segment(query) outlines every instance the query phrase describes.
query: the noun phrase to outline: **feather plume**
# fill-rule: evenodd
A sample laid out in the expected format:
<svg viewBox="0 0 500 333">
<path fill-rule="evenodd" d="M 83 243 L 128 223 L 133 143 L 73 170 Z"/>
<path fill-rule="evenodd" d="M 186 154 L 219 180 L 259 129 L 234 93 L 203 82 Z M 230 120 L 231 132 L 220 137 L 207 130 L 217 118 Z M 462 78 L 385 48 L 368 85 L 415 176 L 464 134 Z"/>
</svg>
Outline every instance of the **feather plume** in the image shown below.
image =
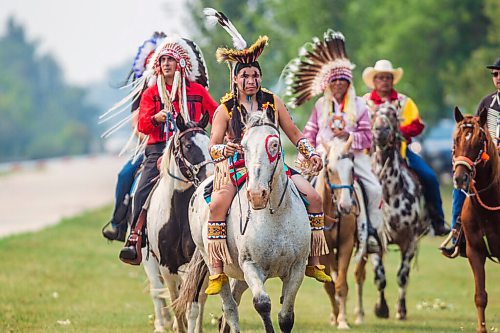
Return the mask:
<svg viewBox="0 0 500 333">
<path fill-rule="evenodd" d="M 233 45 L 236 49 L 241 50 L 245 49 L 247 45 L 246 41 L 234 26 L 231 21 L 227 18 L 225 14 L 216 10 L 212 8 L 206 8 L 202 11 L 206 17 L 207 22 L 211 25 L 216 25 L 214 24 L 219 23 L 224 30 L 232 37 Z"/>
<path fill-rule="evenodd" d="M 216 52 L 216 57 L 218 62 L 229 61 L 244 63 L 251 63 L 257 60 L 262 53 L 268 41 L 268 36 L 260 36 L 256 42 L 251 46 L 247 49 L 241 50 L 236 50 L 224 48 L 218 48 Z"/>
<path fill-rule="evenodd" d="M 292 107 L 298 106 L 310 99 L 322 93 L 331 75 L 336 71 L 343 70 L 347 76 L 354 66 L 348 58 L 345 47 L 345 39 L 342 33 L 328 29 L 323 35 L 323 40 L 317 37 L 313 37 L 312 42 L 305 43 L 299 50 L 298 57 L 289 62 L 283 71 L 285 84 L 287 85 L 287 96 L 291 96 L 288 103 Z"/>
</svg>

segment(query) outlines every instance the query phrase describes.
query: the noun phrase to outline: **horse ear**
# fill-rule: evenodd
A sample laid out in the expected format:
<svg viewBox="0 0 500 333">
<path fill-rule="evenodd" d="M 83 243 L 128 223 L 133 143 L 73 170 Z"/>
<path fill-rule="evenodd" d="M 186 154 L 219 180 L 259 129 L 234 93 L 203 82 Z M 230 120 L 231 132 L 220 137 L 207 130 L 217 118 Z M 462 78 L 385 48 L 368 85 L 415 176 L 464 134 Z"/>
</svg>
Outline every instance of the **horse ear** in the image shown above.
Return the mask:
<svg viewBox="0 0 500 333">
<path fill-rule="evenodd" d="M 271 121 L 274 125 L 276 120 L 274 108 L 270 107 L 269 106 L 266 110 L 266 114 L 268 119 L 271 120 Z"/>
<path fill-rule="evenodd" d="M 479 116 L 479 122 L 481 127 L 485 127 L 484 126 L 487 122 L 487 117 L 488 113 L 486 108 L 484 108 L 480 111 Z"/>
<path fill-rule="evenodd" d="M 185 131 L 187 128 L 185 121 L 182 115 L 183 114 L 178 114 L 176 118 L 176 123 L 177 127 L 180 131 L 181 132 Z"/>
<path fill-rule="evenodd" d="M 198 126 L 205 129 L 209 122 L 210 116 L 208 111 L 206 111 L 203 115 L 199 122 L 198 121 Z"/>
<path fill-rule="evenodd" d="M 462 121 L 463 121 L 464 117 L 463 115 L 457 106 L 455 106 L 454 113 L 454 115 L 456 123 L 458 123 Z"/>
</svg>

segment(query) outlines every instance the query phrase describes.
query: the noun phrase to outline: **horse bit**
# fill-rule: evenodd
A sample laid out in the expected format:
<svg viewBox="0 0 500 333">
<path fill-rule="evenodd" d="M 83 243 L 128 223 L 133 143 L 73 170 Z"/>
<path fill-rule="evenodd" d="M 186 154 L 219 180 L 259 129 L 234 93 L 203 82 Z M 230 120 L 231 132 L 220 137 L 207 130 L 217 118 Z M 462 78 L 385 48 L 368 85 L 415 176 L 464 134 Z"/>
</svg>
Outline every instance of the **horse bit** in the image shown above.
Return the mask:
<svg viewBox="0 0 500 333">
<path fill-rule="evenodd" d="M 202 168 L 207 165 L 214 162 L 206 160 L 196 164 L 192 164 L 184 155 L 180 146 L 180 139 L 185 135 L 192 132 L 197 133 L 201 133 L 206 134 L 205 130 L 200 127 L 192 127 L 180 133 L 172 138 L 174 141 L 173 155 L 181 172 L 187 179 L 183 179 L 176 176 L 171 173 L 169 168 L 168 172 L 169 176 L 177 180 L 187 183 L 193 183 L 196 188 L 201 183 L 197 175 Z"/>
</svg>

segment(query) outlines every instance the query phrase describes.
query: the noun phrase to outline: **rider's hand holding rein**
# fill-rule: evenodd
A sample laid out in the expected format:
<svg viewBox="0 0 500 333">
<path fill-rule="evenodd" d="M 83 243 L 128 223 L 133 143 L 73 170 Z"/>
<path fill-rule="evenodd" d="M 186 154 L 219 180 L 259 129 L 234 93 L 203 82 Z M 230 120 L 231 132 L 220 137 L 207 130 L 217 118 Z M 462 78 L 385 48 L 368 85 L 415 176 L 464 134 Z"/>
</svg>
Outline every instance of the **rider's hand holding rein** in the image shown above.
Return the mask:
<svg viewBox="0 0 500 333">
<path fill-rule="evenodd" d="M 310 169 L 312 173 L 318 173 L 323 167 L 323 165 L 321 157 L 318 155 L 312 155 L 310 159 Z"/>
<path fill-rule="evenodd" d="M 224 150 L 224 154 L 226 157 L 230 157 L 234 155 L 235 152 L 242 154 L 243 152 L 241 145 L 229 141 L 225 146 Z"/>
<path fill-rule="evenodd" d="M 159 123 L 164 123 L 166 122 L 167 114 L 165 110 L 166 109 L 164 109 L 160 111 L 153 116 L 154 120 Z"/>
</svg>

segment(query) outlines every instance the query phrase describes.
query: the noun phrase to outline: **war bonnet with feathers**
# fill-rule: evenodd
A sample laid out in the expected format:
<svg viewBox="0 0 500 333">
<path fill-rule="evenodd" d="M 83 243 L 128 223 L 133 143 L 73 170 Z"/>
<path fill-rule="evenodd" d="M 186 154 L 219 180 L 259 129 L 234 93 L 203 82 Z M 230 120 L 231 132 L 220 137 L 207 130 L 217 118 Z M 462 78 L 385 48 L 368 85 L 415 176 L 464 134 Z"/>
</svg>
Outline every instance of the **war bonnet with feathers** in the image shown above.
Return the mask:
<svg viewBox="0 0 500 333">
<path fill-rule="evenodd" d="M 100 116 L 100 123 L 107 121 L 117 116 L 127 109 L 133 104 L 139 100 L 143 90 L 157 83 L 160 96 L 164 105 L 172 107 L 172 102 L 177 99 L 179 103 L 180 110 L 175 110 L 183 115 L 188 122 L 189 116 L 187 110 L 186 80 L 192 82 L 196 82 L 208 89 L 209 85 L 208 73 L 203 55 L 197 44 L 188 39 L 175 35 L 167 36 L 162 33 L 155 33 L 152 38 L 148 40 L 139 48 L 132 67 L 133 78 L 131 82 L 121 88 L 124 89 L 129 89 L 129 93 L 121 100 L 114 105 L 106 112 Z M 174 58 L 177 62 L 177 66 L 171 91 L 169 94 L 166 90 L 163 74 L 161 76 L 160 58 L 165 55 Z M 101 137 L 107 138 L 132 120 L 132 115 L 129 115 L 102 134 Z M 131 140 L 121 152 L 125 151 Z M 134 154 L 137 155 L 137 148 Z"/>
<path fill-rule="evenodd" d="M 178 63 L 175 76 L 170 98 L 172 101 L 179 97 L 181 102 L 185 102 L 185 93 L 185 80 L 198 83 L 208 89 L 209 85 L 209 80 L 205 63 L 202 52 L 196 44 L 191 40 L 174 35 L 166 37 L 164 35 L 153 43 L 149 40 L 139 49 L 134 62 L 133 69 L 134 73 L 139 73 L 141 69 L 143 70 L 142 75 L 135 74 L 135 80 L 121 88 L 129 89 L 129 94 L 110 108 L 107 112 L 100 116 L 102 122 L 114 117 L 127 109 L 135 101 L 140 98 L 141 92 L 146 88 L 152 86 L 161 79 L 159 62 L 162 55 L 172 56 Z M 141 68 L 141 58 L 147 60 L 145 67 Z M 163 103 L 167 98 L 159 88 Z M 154 47 L 154 54 L 148 53 L 144 49 L 150 49 Z M 106 137 L 112 134 L 107 132 L 102 135 Z M 115 132 L 117 128 L 111 132 Z"/>
<path fill-rule="evenodd" d="M 345 39 L 342 33 L 329 29 L 324 34 L 323 41 L 316 37 L 312 41 L 307 43 L 300 49 L 298 57 L 292 60 L 285 68 L 284 73 L 287 86 L 287 96 L 291 96 L 290 100 L 288 104 L 292 107 L 297 107 L 314 97 L 323 93 L 330 82 L 335 79 L 343 79 L 352 83 L 352 70 L 355 66 L 350 61 L 347 55 L 345 47 Z"/>
</svg>

